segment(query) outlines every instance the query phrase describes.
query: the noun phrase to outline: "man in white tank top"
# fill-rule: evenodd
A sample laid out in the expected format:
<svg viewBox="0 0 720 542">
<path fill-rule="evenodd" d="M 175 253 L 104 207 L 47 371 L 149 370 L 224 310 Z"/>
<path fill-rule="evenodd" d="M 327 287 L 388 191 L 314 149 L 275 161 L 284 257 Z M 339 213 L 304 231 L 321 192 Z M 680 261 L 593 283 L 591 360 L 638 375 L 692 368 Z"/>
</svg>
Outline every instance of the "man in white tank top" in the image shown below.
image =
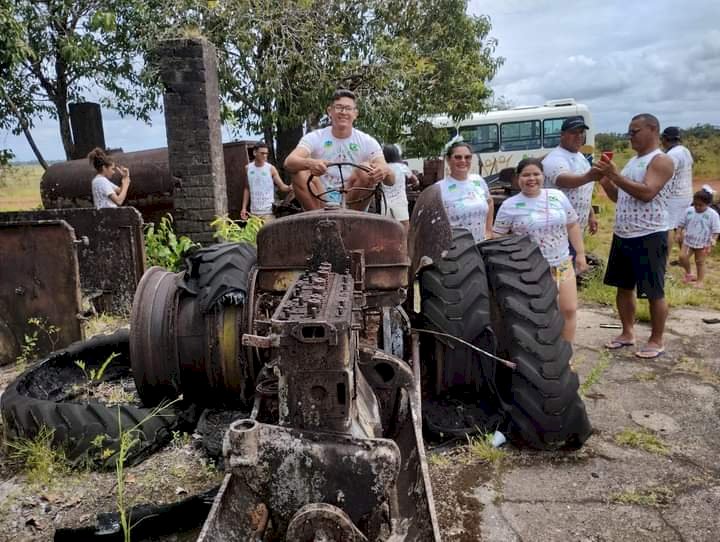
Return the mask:
<svg viewBox="0 0 720 542">
<path fill-rule="evenodd" d="M 241 213 L 241 218 L 246 221 L 248 217 L 248 203 L 250 203 L 250 214 L 258 216 L 266 221 L 273 218 L 272 209 L 275 197 L 275 186 L 284 194 L 292 189 L 282 181 L 276 168 L 267 161 L 269 150 L 268 144 L 258 143 L 253 150 L 254 161 L 246 165 L 246 185 L 244 189 Z"/>
<path fill-rule="evenodd" d="M 673 161 L 659 149 L 659 121 L 651 114 L 641 114 L 633 117 L 628 130 L 631 145 L 636 154 L 620 173 L 612 161 L 602 159 L 593 166 L 603 177 L 599 180 L 609 198 L 617 203 L 613 239 L 604 282 L 609 285 L 617 287 L 616 302 L 622 325 L 622 333 L 605 345 L 609 350 L 635 344 L 634 328 L 636 305 L 636 296 L 649 299 L 651 321 L 651 334 L 646 344 L 635 352 L 636 356 L 643 358 L 655 358 L 664 352 L 663 336 L 668 310 L 664 295 L 664 282 L 668 248 L 668 219 L 667 208 L 668 184 L 673 174 Z"/>
<path fill-rule="evenodd" d="M 661 141 L 663 149 L 673 162 L 674 166 L 673 178 L 669 184 L 668 210 L 670 233 L 670 248 L 673 243 L 673 234 L 684 217 L 688 207 L 692 204 L 693 198 L 692 175 L 693 159 L 689 150 L 681 144 L 680 128 L 671 126 L 664 129 L 661 136 Z M 681 249 L 682 240 L 678 239 L 678 245 Z"/>
</svg>

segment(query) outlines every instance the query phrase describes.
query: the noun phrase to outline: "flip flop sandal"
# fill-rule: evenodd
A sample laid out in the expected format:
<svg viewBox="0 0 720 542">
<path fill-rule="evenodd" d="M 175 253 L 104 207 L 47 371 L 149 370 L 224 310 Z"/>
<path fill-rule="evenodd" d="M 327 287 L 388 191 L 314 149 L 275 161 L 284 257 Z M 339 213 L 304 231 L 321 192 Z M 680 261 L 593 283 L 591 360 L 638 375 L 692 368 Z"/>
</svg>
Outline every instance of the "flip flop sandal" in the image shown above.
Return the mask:
<svg viewBox="0 0 720 542">
<path fill-rule="evenodd" d="M 635 352 L 635 356 L 644 359 L 652 359 L 656 358 L 660 356 L 664 353 L 665 349 L 662 347 L 650 347 L 646 346 Z"/>
<path fill-rule="evenodd" d="M 614 339 L 604 345 L 605 348 L 611 350 L 618 349 L 629 346 L 635 346 L 635 341 L 629 341 L 617 339 Z"/>
</svg>

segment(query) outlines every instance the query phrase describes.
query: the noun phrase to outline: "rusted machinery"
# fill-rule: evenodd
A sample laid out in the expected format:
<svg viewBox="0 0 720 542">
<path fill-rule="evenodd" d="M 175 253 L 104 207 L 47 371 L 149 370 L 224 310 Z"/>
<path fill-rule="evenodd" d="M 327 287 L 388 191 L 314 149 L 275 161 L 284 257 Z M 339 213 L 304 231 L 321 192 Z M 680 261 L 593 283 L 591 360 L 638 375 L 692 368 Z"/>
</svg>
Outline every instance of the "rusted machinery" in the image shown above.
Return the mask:
<svg viewBox="0 0 720 542">
<path fill-rule="evenodd" d="M 146 222 L 156 222 L 165 214 L 174 210 L 174 202 L 173 197 L 176 187 L 169 168 L 167 147 L 133 152 L 116 152 L 110 154 L 116 162 L 130 169 L 132 179 L 126 205 L 132 206 L 138 209 Z M 91 182 L 95 172 L 86 158 L 52 164 L 43 175 L 40 188 L 43 205 L 46 209 L 73 207 L 92 207 Z M 231 218 L 239 218 L 243 190 L 246 182 L 244 166 L 251 160 L 249 152 L 255 142 L 251 141 L 240 141 L 223 144 L 224 158 L 228 197 L 228 211 Z M 113 181 L 119 184 L 119 174 Z"/>
<path fill-rule="evenodd" d="M 146 404 L 181 394 L 203 404 L 244 406 L 250 415 L 233 423 L 226 434 L 223 451 L 228 472 L 199 540 L 440 540 L 420 432 L 419 343 L 401 306 L 406 294 L 408 262 L 404 230 L 398 222 L 377 215 L 337 209 L 304 213 L 276 220 L 259 233 L 257 263 L 247 245 L 220 245 L 197 252 L 185 273 L 172 274 L 153 267 L 142 280 L 136 295 L 131 322 L 131 357 L 138 390 Z"/>
</svg>

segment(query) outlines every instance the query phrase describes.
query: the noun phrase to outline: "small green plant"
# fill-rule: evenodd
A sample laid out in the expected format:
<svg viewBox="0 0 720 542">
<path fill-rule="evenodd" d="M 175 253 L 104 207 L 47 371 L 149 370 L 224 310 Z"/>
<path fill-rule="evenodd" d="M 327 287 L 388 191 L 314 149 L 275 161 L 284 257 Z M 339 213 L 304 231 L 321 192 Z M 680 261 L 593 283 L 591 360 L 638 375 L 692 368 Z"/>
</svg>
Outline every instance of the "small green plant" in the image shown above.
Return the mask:
<svg viewBox="0 0 720 542">
<path fill-rule="evenodd" d="M 39 345 L 41 333 L 46 337 L 50 346 L 50 351 L 54 351 L 59 340 L 60 328 L 49 323 L 45 318 L 32 317 L 27 320 L 28 325 L 36 327 L 29 333 L 24 335 L 20 355 L 16 358 L 16 362 L 19 369 L 24 370 L 30 362 L 36 359 L 39 354 Z"/>
<path fill-rule="evenodd" d="M 140 428 L 148 421 L 157 416 L 162 416 L 164 411 L 180 400 L 180 397 L 170 402 L 158 406 L 152 409 L 149 414 L 132 427 L 128 429 L 123 428 L 120 408 L 117 410 L 119 434 L 120 434 L 119 445 L 117 452 L 115 461 L 116 479 L 116 506 L 119 516 L 120 525 L 123 531 L 123 538 L 124 542 L 131 542 L 131 530 L 136 526 L 132 522 L 126 494 L 126 481 L 125 466 L 131 450 L 135 446 L 140 442 Z"/>
<path fill-rule="evenodd" d="M 634 374 L 634 378 L 638 381 L 653 381 L 657 379 L 657 374 L 653 371 L 642 371 Z"/>
<path fill-rule="evenodd" d="M 468 445 L 471 456 L 492 464 L 499 464 L 506 458 L 506 452 L 500 448 L 496 448 L 492 445 L 493 437 L 493 433 L 487 433 L 472 437 L 468 436 Z"/>
<path fill-rule="evenodd" d="M 63 450 L 53 447 L 54 430 L 42 425 L 35 438 L 21 438 L 7 441 L 7 445 L 11 449 L 10 457 L 23 463 L 29 481 L 33 484 L 46 485 L 51 486 L 55 481 L 57 476 L 67 473 L 69 469 Z"/>
<path fill-rule="evenodd" d="M 581 397 L 584 397 L 591 387 L 598 382 L 610 363 L 610 354 L 606 351 L 602 351 L 600 354 L 600 358 L 590 371 L 585 379 L 580 386 L 579 390 Z"/>
<path fill-rule="evenodd" d="M 672 489 L 665 487 L 656 487 L 640 490 L 629 490 L 614 494 L 610 496 L 610 501 L 615 503 L 624 504 L 632 504 L 646 506 L 658 506 L 668 504 L 671 502 L 674 496 Z"/>
<path fill-rule="evenodd" d="M 432 452 L 427 454 L 427 460 L 428 464 L 435 466 L 441 467 L 446 466 L 450 464 L 450 460 L 447 456 L 440 453 Z"/>
<path fill-rule="evenodd" d="M 92 388 L 101 380 L 107 368 L 112 361 L 121 354 L 114 352 L 113 351 L 99 367 L 88 369 L 85 362 L 82 360 L 75 360 L 74 364 L 81 369 L 85 378 L 84 389 L 84 394 L 86 399 L 90 397 Z"/>
<path fill-rule="evenodd" d="M 614 437 L 615 442 L 622 445 L 643 450 L 652 453 L 660 455 L 665 455 L 669 454 L 669 449 L 666 444 L 661 441 L 654 433 L 646 430 L 635 430 L 626 428 Z"/>
<path fill-rule="evenodd" d="M 184 447 L 190 444 L 191 440 L 191 436 L 189 433 L 177 430 L 173 430 L 172 435 L 171 446 L 175 449 L 179 449 Z"/>
<path fill-rule="evenodd" d="M 215 231 L 213 237 L 221 241 L 234 242 L 245 242 L 256 245 L 257 241 L 257 234 L 264 224 L 264 220 L 256 216 L 251 215 L 248 219 L 245 226 L 241 226 L 239 222 L 233 220 L 226 216 L 217 217 L 210 225 Z"/>
<path fill-rule="evenodd" d="M 177 237 L 173 229 L 172 215 L 167 215 L 162 218 L 156 227 L 154 223 L 150 223 L 145 226 L 145 239 L 146 261 L 148 267 L 155 266 L 159 266 L 172 271 L 178 271 L 187 253 L 198 245 L 189 238 L 185 236 Z"/>
</svg>

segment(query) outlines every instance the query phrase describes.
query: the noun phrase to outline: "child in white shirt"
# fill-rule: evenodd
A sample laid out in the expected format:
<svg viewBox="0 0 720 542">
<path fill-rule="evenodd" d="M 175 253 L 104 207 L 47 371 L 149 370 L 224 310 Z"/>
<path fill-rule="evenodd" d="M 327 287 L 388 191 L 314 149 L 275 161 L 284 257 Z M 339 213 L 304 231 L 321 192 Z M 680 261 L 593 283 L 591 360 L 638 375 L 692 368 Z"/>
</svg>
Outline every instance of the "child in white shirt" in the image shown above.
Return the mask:
<svg viewBox="0 0 720 542">
<path fill-rule="evenodd" d="M 712 195 L 704 189 L 694 193 L 692 205 L 688 207 L 678 226 L 679 235 L 682 240 L 682 245 L 679 262 L 685 271 L 684 281 L 687 283 L 694 282 L 697 288 L 702 288 L 705 272 L 705 258 L 715 244 L 720 233 L 720 217 L 716 211 L 708 206 L 712 203 Z M 694 255 L 697 275 L 691 273 L 690 259 Z"/>
</svg>

